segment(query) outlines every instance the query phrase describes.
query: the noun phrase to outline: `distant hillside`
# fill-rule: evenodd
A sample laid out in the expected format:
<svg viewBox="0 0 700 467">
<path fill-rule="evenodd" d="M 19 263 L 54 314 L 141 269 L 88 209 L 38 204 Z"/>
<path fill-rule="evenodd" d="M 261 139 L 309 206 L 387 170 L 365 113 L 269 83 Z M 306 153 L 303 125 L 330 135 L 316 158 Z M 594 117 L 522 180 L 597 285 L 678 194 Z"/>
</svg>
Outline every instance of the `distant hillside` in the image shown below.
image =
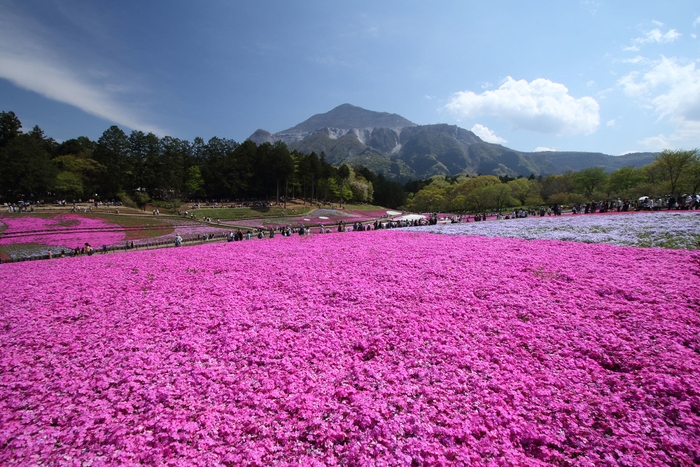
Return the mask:
<svg viewBox="0 0 700 467">
<path fill-rule="evenodd" d="M 442 124 L 426 125 L 417 125 L 396 114 L 371 111 L 347 104 L 343 104 L 326 113 L 316 115 L 293 127 L 275 134 L 259 129 L 248 138 L 257 144 L 268 142 L 283 141 L 291 148 L 306 153 L 325 153 L 328 161 L 334 164 L 346 163 L 362 165 L 393 178 L 425 178 L 435 175 L 454 175 L 465 172 L 472 173 L 517 176 L 560 174 L 570 170 L 577 171 L 588 167 L 601 166 L 610 172 L 628 165 L 642 166 L 654 161 L 654 153 L 639 153 L 615 156 L 598 153 L 574 152 L 544 152 L 528 153 L 485 142 L 472 132 L 453 125 Z"/>
</svg>

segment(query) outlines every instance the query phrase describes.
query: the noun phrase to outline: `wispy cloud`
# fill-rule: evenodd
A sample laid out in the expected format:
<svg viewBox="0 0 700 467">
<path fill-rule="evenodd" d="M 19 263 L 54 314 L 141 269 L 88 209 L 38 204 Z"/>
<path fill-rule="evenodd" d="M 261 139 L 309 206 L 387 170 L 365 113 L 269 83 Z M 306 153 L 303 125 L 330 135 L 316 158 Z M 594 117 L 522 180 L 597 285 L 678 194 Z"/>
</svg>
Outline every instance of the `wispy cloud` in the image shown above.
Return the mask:
<svg viewBox="0 0 700 467">
<path fill-rule="evenodd" d="M 623 63 L 634 64 L 644 63 L 649 62 L 649 60 L 641 55 L 638 55 L 632 58 L 616 60 L 615 61 Z"/>
<path fill-rule="evenodd" d="M 693 27 L 698 27 L 696 26 L 700 25 L 700 16 L 698 16 L 693 22 Z"/>
<path fill-rule="evenodd" d="M 601 4 L 601 2 L 592 0 L 582 0 L 580 3 L 581 7 L 589 12 L 590 14 L 595 15 L 597 12 Z"/>
<path fill-rule="evenodd" d="M 535 148 L 533 152 L 552 152 L 556 151 L 556 149 L 547 147 L 539 146 Z"/>
<path fill-rule="evenodd" d="M 529 82 L 508 77 L 498 89 L 477 94 L 471 91 L 458 92 L 452 96 L 445 108 L 460 118 L 473 118 L 486 115 L 499 117 L 508 121 L 514 128 L 559 135 L 592 134 L 599 125 L 599 104 L 591 97 L 575 98 L 568 94 L 568 90 L 564 85 L 540 78 Z"/>
<path fill-rule="evenodd" d="M 0 8 L 0 78 L 4 78 L 20 88 L 35 92 L 47 98 L 74 106 L 88 113 L 120 125 L 164 136 L 167 132 L 156 125 L 150 123 L 128 104 L 129 97 L 125 92 L 131 88 L 123 83 L 114 83 L 109 80 L 110 73 L 105 70 L 96 71 L 80 63 L 76 63 L 59 48 L 54 43 L 44 27 L 5 8 Z"/>
<path fill-rule="evenodd" d="M 632 45 L 624 48 L 624 50 L 633 51 L 637 51 L 640 49 L 640 45 L 650 43 L 670 43 L 681 37 L 680 33 L 674 29 L 671 29 L 665 33 L 662 33 L 660 29 L 656 28 L 646 32 L 643 36 L 632 39 Z"/>
</svg>

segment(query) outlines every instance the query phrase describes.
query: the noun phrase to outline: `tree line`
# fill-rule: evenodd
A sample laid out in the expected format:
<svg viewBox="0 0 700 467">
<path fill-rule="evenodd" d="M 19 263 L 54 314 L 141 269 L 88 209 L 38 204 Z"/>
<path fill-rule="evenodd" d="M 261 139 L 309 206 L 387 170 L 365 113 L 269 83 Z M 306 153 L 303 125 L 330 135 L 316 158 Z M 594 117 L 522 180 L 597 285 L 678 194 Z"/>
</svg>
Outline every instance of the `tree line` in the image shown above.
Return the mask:
<svg viewBox="0 0 700 467">
<path fill-rule="evenodd" d="M 547 205 L 570 205 L 617 199 L 635 201 L 644 196 L 665 198 L 697 194 L 700 189 L 700 153 L 698 149 L 688 150 L 665 150 L 656 155 L 654 162 L 639 168 L 627 166 L 607 174 L 603 167 L 591 167 L 576 172 L 570 171 L 560 175 L 550 175 L 545 177 L 513 178 L 507 176 L 497 177 L 489 175 L 448 177 L 436 176 L 428 180 L 408 182 L 405 187 L 409 190 L 406 209 L 418 212 L 451 212 L 458 213 L 496 211 L 522 206 L 527 207 Z"/>
<path fill-rule="evenodd" d="M 405 204 L 406 196 L 402 185 L 361 166 L 333 166 L 326 161 L 325 154 L 306 154 L 289 150 L 283 142 L 256 144 L 249 140 L 239 143 L 229 139 L 215 137 L 206 142 L 200 137 L 191 142 L 168 136 L 160 138 L 153 134 L 135 130 L 128 135 L 117 126 L 110 126 L 96 142 L 82 136 L 59 143 L 49 137 L 37 126 L 25 134 L 18 116 L 11 112 L 0 112 L 0 198 L 5 201 L 51 199 L 91 199 L 128 201 L 141 206 L 153 201 L 177 202 L 194 199 L 287 199 L 291 197 L 312 201 L 322 201 L 372 203 L 395 208 Z"/>
<path fill-rule="evenodd" d="M 634 200 L 642 196 L 696 194 L 700 188 L 700 153 L 696 150 L 666 150 L 658 154 L 654 162 L 641 168 L 630 166 L 608 173 L 600 166 L 559 175 L 520 177 L 482 175 L 436 176 L 430 179 L 409 181 L 403 185 L 361 166 L 333 166 L 326 161 L 324 154 L 307 154 L 289 150 L 283 142 L 256 144 L 249 140 L 239 143 L 229 139 L 215 137 L 206 142 L 200 138 L 189 141 L 135 130 L 128 135 L 117 126 L 109 127 L 96 142 L 83 136 L 58 143 L 36 126 L 25 133 L 18 117 L 11 112 L 0 112 L 0 198 L 4 201 L 51 199 L 91 199 L 128 201 L 141 206 L 153 201 L 170 203 L 198 199 L 247 199 L 296 198 L 316 202 L 321 201 L 369 203 L 421 212 L 478 212 L 524 206 L 579 204 L 616 198 Z"/>
</svg>

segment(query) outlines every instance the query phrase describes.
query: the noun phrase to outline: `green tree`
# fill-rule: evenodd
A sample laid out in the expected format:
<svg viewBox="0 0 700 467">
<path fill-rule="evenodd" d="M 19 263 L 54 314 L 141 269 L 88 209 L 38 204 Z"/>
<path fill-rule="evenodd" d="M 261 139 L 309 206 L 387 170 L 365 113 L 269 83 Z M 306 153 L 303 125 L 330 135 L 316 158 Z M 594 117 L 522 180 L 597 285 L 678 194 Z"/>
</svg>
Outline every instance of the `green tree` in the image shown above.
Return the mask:
<svg viewBox="0 0 700 467">
<path fill-rule="evenodd" d="M 200 167 L 196 165 L 188 167 L 187 171 L 186 180 L 185 184 L 187 192 L 188 198 L 195 198 L 205 196 L 204 184 L 204 180 L 202 176 Z"/>
<path fill-rule="evenodd" d="M 632 164 L 621 168 L 611 173 L 608 180 L 610 192 L 615 193 L 626 193 L 631 189 L 643 183 L 646 178 L 644 172 L 640 169 L 636 169 Z"/>
<path fill-rule="evenodd" d="M 695 149 L 695 154 L 691 162 L 685 169 L 679 181 L 683 186 L 686 192 L 692 194 L 697 194 L 700 189 L 700 153 Z"/>
<path fill-rule="evenodd" d="M 112 126 L 106 130 L 98 140 L 92 157 L 106 169 L 97 177 L 97 184 L 100 190 L 96 190 L 99 195 L 108 199 L 112 199 L 127 188 L 129 172 L 128 159 L 128 153 L 129 143 L 127 135 L 118 126 Z"/>
<path fill-rule="evenodd" d="M 483 190 L 483 196 L 489 199 L 488 203 L 489 207 L 495 209 L 499 212 L 505 208 L 514 206 L 517 202 L 512 196 L 512 190 L 507 184 L 503 183 L 496 185 L 491 185 L 479 190 Z"/>
<path fill-rule="evenodd" d="M 156 189 L 159 184 L 159 179 L 163 171 L 162 162 L 160 156 L 160 141 L 158 137 L 152 133 L 145 134 L 142 131 L 134 130 L 129 136 L 128 163 L 130 170 L 129 188 L 148 193 L 152 197 L 156 196 Z"/>
<path fill-rule="evenodd" d="M 294 172 L 294 162 L 285 143 L 281 141 L 276 141 L 268 153 L 269 172 L 272 178 L 276 182 L 277 192 L 276 200 L 279 205 L 280 189 L 280 183 L 285 180 L 285 186 L 288 179 Z M 285 189 L 285 207 L 286 209 L 287 194 Z"/>
<path fill-rule="evenodd" d="M 405 205 L 407 201 L 407 196 L 403 186 L 399 182 L 387 180 L 383 174 L 379 174 L 377 177 L 376 183 L 374 183 L 374 203 L 383 206 L 391 208 L 398 208 Z"/>
<path fill-rule="evenodd" d="M 573 191 L 574 185 L 572 176 L 573 172 L 567 172 L 561 175 L 551 175 L 544 178 L 541 182 L 541 195 L 545 202 L 550 202 L 549 198 L 553 195 L 563 193 L 567 194 Z"/>
<path fill-rule="evenodd" d="M 665 181 L 669 183 L 670 187 L 670 191 L 673 196 L 676 192 L 678 181 L 685 169 L 691 165 L 693 161 L 697 156 L 698 149 L 688 150 L 670 150 L 666 149 L 657 155 L 653 164 L 657 167 L 663 175 Z"/>
<path fill-rule="evenodd" d="M 0 192 L 5 196 L 19 195 L 29 197 L 40 196 L 53 189 L 57 172 L 56 167 L 52 162 L 49 154 L 40 142 L 35 138 L 26 134 L 20 134 L 9 141 L 0 151 Z"/>
<path fill-rule="evenodd" d="M 328 201 L 328 191 L 332 184 L 330 183 L 331 177 L 332 179 L 335 172 L 334 167 L 326 161 L 326 157 L 324 152 L 321 152 L 319 163 L 319 175 L 321 179 L 325 182 L 324 185 L 325 190 L 324 193 L 324 201 Z"/>
<path fill-rule="evenodd" d="M 0 149 L 4 147 L 12 140 L 21 134 L 22 125 L 18 117 L 11 111 L 7 112 L 0 112 Z"/>
<path fill-rule="evenodd" d="M 95 179 L 97 175 L 104 172 L 105 167 L 91 158 L 87 157 L 84 152 L 79 155 L 67 154 L 58 156 L 53 159 L 53 163 L 57 166 L 58 172 L 54 189 L 60 197 L 77 198 L 89 198 L 94 194 L 95 186 L 90 181 Z"/>
<path fill-rule="evenodd" d="M 574 186 L 588 197 L 591 197 L 592 193 L 603 186 L 606 181 L 607 181 L 608 175 L 603 167 L 590 167 L 574 173 L 573 178 Z"/>
<path fill-rule="evenodd" d="M 536 193 L 537 188 L 537 183 L 533 180 L 528 179 L 524 178 L 518 178 L 508 182 L 507 185 L 511 190 L 511 194 L 513 198 L 517 199 L 522 206 L 526 205 L 527 200 L 532 197 L 532 195 Z"/>
<path fill-rule="evenodd" d="M 411 200 L 408 207 L 411 211 L 418 212 L 439 212 L 443 210 L 445 202 L 446 189 L 438 184 L 431 183 L 416 193 Z"/>
<path fill-rule="evenodd" d="M 317 179 L 321 176 L 321 163 L 318 157 L 314 151 L 309 156 L 309 174 L 311 178 L 311 202 L 314 203 L 315 187 L 315 183 Z"/>
<path fill-rule="evenodd" d="M 350 176 L 351 168 L 346 164 L 342 164 L 338 169 L 337 173 L 337 177 L 340 183 L 340 202 L 341 208 L 343 203 L 343 189 Z"/>
</svg>

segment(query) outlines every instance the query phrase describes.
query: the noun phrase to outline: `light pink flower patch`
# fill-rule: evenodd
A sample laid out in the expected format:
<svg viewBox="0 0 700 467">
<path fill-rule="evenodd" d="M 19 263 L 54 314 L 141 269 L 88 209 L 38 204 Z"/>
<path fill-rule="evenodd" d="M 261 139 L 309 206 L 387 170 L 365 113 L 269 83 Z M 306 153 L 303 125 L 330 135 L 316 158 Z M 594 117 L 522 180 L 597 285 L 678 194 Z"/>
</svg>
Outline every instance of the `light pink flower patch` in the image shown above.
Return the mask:
<svg viewBox="0 0 700 467">
<path fill-rule="evenodd" d="M 700 458 L 700 255 L 696 252 L 646 249 L 573 243 L 378 231 L 364 234 L 277 237 L 273 240 L 208 244 L 195 247 L 0 265 L 0 464 L 97 465 L 507 465 L 636 466 L 691 465 Z"/>
</svg>

